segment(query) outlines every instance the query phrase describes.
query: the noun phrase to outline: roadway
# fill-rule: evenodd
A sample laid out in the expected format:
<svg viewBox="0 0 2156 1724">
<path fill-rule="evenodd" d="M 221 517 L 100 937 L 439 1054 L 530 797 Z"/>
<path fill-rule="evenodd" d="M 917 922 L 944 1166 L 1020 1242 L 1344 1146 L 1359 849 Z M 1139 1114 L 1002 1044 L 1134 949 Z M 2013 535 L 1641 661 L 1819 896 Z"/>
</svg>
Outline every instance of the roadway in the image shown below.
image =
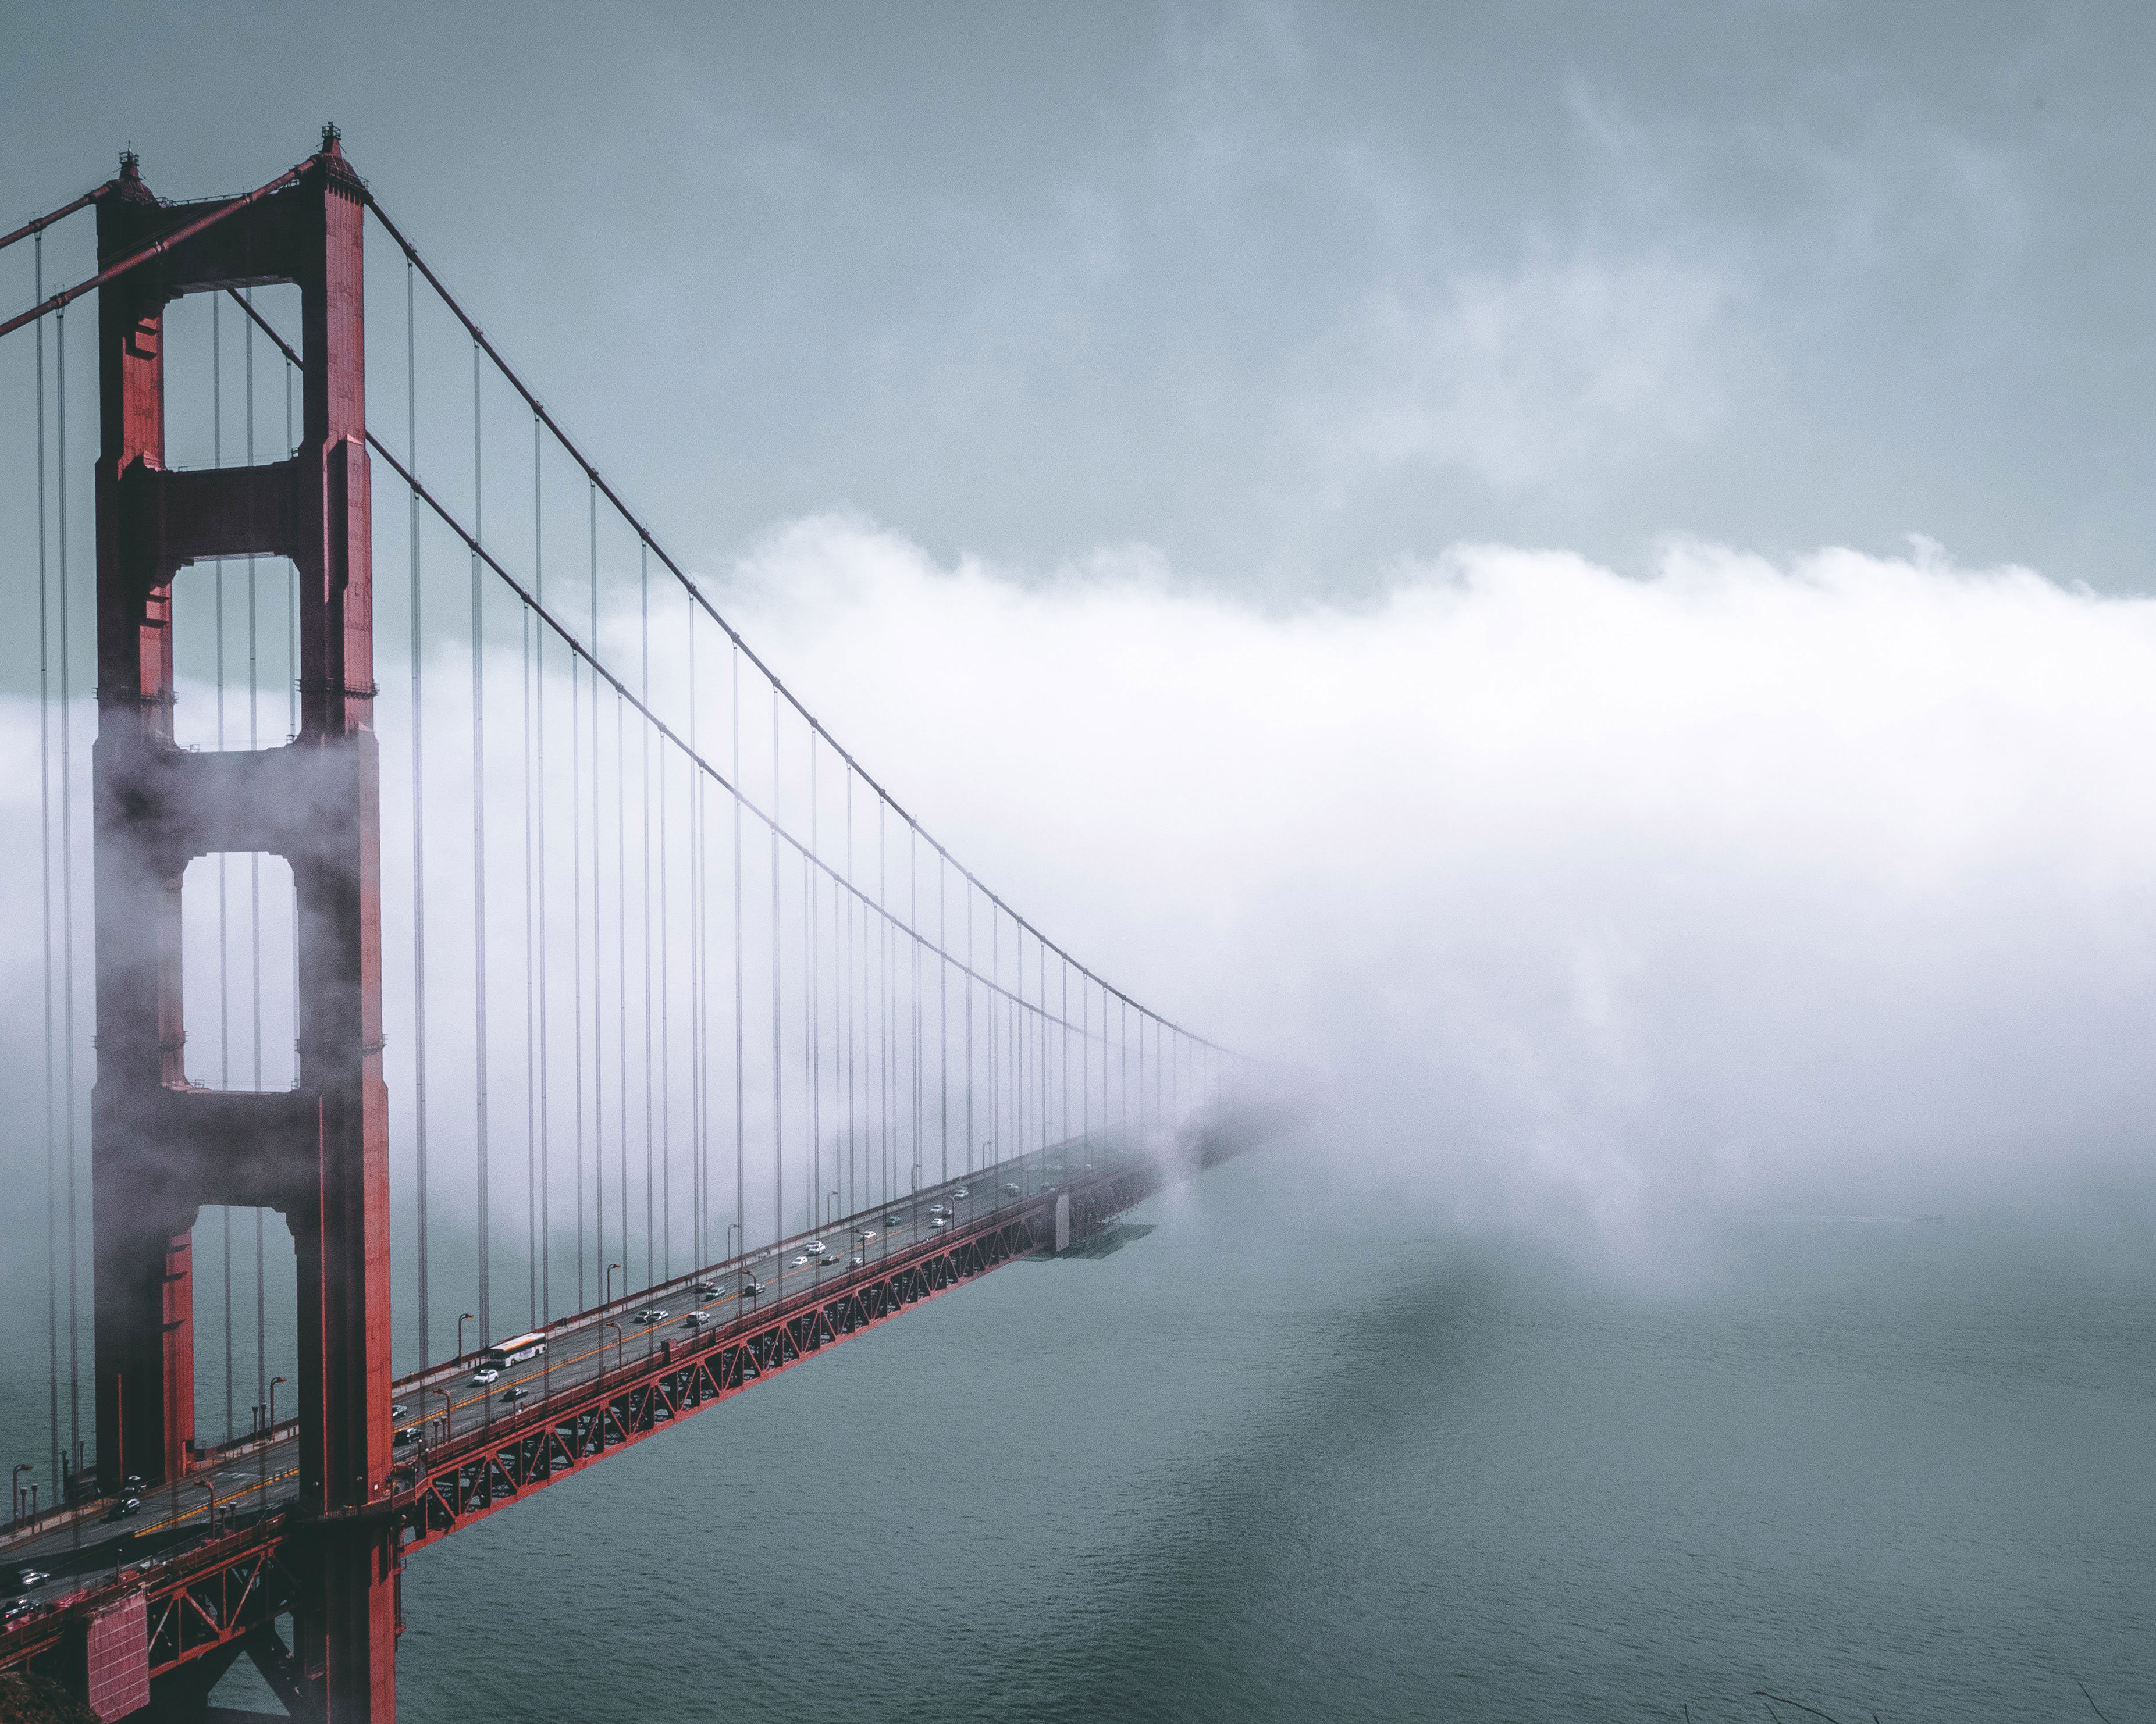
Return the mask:
<svg viewBox="0 0 2156 1724">
<path fill-rule="evenodd" d="M 863 1255 L 869 1267 L 944 1231 L 933 1212 L 939 1207 L 959 1229 L 1051 1193 L 1072 1176 L 1122 1157 L 1101 1146 L 1075 1142 L 924 1188 L 834 1222 L 824 1233 L 805 1232 L 548 1324 L 546 1354 L 480 1380 L 483 1349 L 398 1379 L 393 1391 L 397 1429 L 421 1430 L 426 1448 L 437 1449 L 588 1385 L 599 1372 L 656 1356 L 661 1342 L 750 1322 L 787 1298 L 852 1275 L 851 1258 Z M 131 1569 L 152 1570 L 208 1535 L 212 1496 L 225 1527 L 250 1525 L 288 1506 L 298 1496 L 296 1428 L 289 1421 L 269 1436 L 218 1453 L 181 1480 L 145 1491 L 135 1515 L 111 1521 L 110 1501 L 88 1506 L 66 1523 L 0 1538 L 0 1601 L 26 1595 L 48 1606 Z M 417 1444 L 396 1446 L 395 1460 L 418 1460 Z M 26 1568 L 47 1577 L 29 1588 L 18 1583 Z M 639 1317 L 655 1310 L 665 1315 L 648 1322 Z"/>
</svg>

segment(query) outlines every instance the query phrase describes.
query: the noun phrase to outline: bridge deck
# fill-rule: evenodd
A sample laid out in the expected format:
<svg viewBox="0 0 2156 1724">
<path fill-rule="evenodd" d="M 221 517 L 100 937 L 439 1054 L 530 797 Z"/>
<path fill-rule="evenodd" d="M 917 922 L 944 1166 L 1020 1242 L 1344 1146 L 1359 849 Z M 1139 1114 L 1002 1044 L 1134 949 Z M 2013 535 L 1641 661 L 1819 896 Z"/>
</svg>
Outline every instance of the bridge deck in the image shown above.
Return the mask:
<svg viewBox="0 0 2156 1724">
<path fill-rule="evenodd" d="M 803 1234 L 549 1324 L 547 1354 L 483 1384 L 475 1380 L 475 1354 L 400 1378 L 396 1395 L 424 1437 L 402 1451 L 380 1513 L 397 1518 L 404 1551 L 430 1543 L 967 1280 L 1054 1244 L 1055 1202 L 1067 1195 L 1074 1241 L 1162 1187 L 1163 1167 L 1144 1156 L 1071 1145 L 1020 1172 L 1014 1163 L 947 1183 L 845 1219 L 823 1234 Z M 224 1453 L 176 1485 L 158 1488 L 136 1519 L 110 1522 L 102 1505 L 0 1541 L 0 1562 L 50 1573 L 33 1593 L 44 1609 L 0 1630 L 0 1671 L 54 1655 L 99 1612 L 139 1591 L 148 1603 L 152 1676 L 217 1650 L 275 1619 L 285 1608 L 308 1529 L 295 1512 L 297 1434 L 289 1424 L 241 1453 Z M 819 1237 L 839 1262 L 797 1265 Z M 656 1308 L 668 1315 L 639 1326 L 634 1315 Z"/>
</svg>

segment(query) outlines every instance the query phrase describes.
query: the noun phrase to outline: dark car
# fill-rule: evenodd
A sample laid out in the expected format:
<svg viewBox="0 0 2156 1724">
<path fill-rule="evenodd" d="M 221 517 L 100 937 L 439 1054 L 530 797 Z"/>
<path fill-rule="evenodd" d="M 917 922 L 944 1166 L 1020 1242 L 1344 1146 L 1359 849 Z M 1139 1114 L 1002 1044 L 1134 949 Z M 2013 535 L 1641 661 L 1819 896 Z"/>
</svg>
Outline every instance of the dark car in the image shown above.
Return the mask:
<svg viewBox="0 0 2156 1724">
<path fill-rule="evenodd" d="M 12 1624 L 23 1618 L 40 1612 L 44 1607 L 34 1599 L 26 1597 L 20 1597 L 9 1600 L 0 1610 L 0 1624 Z"/>
<path fill-rule="evenodd" d="M 418 1425 L 403 1427 L 393 1433 L 393 1447 L 404 1447 L 418 1443 L 421 1439 L 422 1432 Z"/>
<path fill-rule="evenodd" d="M 531 1397 L 533 1391 L 520 1387 L 512 1387 L 503 1393 L 500 1398 L 503 1403 L 515 1404 Z"/>
<path fill-rule="evenodd" d="M 141 1499 L 131 1495 L 119 1498 L 109 1511 L 105 1518 L 112 1522 L 138 1515 L 141 1507 Z"/>
<path fill-rule="evenodd" d="M 740 1296 L 743 1298 L 752 1299 L 759 1296 L 765 1290 L 763 1285 L 752 1280 L 746 1280 L 741 1284 Z"/>
<path fill-rule="evenodd" d="M 17 1585 L 23 1590 L 27 1591 L 49 1581 L 51 1577 L 46 1572 L 33 1568 L 25 1567 L 18 1571 L 17 1576 Z"/>
</svg>

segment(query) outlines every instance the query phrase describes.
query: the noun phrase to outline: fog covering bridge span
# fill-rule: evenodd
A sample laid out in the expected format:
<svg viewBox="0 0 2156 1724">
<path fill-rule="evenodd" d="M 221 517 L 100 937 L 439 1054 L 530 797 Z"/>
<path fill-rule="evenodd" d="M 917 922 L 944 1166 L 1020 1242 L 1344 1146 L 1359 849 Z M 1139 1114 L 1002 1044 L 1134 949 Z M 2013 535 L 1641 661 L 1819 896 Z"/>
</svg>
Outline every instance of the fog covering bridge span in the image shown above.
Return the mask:
<svg viewBox="0 0 2156 1724">
<path fill-rule="evenodd" d="M 1128 995 L 1057 944 L 934 839 L 757 655 L 509 365 L 359 177 L 329 127 L 317 152 L 247 194 L 167 203 L 127 155 L 116 177 L 0 239 L 28 308 L 0 323 L 0 389 L 11 404 L 5 557 L 22 613 L 35 600 L 40 831 L 37 886 L 43 1104 L 14 1121 L 42 1141 L 45 1203 L 13 1227 L 44 1226 L 43 1455 L 20 1466 L 2 1558 L 25 1574 L 0 1634 L 0 1665 L 56 1675 L 106 1716 L 195 1716 L 234 1659 L 250 1656 L 295 1716 L 391 1719 L 402 1565 L 414 1550 L 1019 1255 L 1067 1248 L 1170 1180 L 1240 1147 L 1263 1118 L 1246 1062 Z"/>
</svg>

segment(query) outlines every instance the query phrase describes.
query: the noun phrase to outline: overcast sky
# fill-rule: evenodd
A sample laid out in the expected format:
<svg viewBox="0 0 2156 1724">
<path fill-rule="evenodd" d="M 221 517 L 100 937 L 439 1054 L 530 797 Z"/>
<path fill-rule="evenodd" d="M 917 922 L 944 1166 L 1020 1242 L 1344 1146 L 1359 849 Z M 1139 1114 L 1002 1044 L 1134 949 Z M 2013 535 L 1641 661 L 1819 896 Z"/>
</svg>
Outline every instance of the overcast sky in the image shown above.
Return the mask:
<svg viewBox="0 0 2156 1724">
<path fill-rule="evenodd" d="M 1399 563 L 1465 540 L 1563 546 L 1638 572 L 1665 535 L 1695 535 L 1782 559 L 1830 543 L 1890 554 L 1921 533 L 1967 565 L 2017 562 L 2105 591 L 2143 591 L 2156 516 L 2150 500 L 2151 13 L 2128 5 L 930 6 L 98 7 L 8 3 L 0 121 L 0 218 L 27 217 L 103 177 L 131 140 L 155 189 L 177 198 L 257 183 L 309 150 L 326 117 L 382 199 L 672 544 L 713 568 L 788 518 L 851 509 L 947 559 L 965 551 L 1038 571 L 1102 546 L 1153 546 L 1178 577 L 1269 599 L 1377 593 Z"/>
</svg>

